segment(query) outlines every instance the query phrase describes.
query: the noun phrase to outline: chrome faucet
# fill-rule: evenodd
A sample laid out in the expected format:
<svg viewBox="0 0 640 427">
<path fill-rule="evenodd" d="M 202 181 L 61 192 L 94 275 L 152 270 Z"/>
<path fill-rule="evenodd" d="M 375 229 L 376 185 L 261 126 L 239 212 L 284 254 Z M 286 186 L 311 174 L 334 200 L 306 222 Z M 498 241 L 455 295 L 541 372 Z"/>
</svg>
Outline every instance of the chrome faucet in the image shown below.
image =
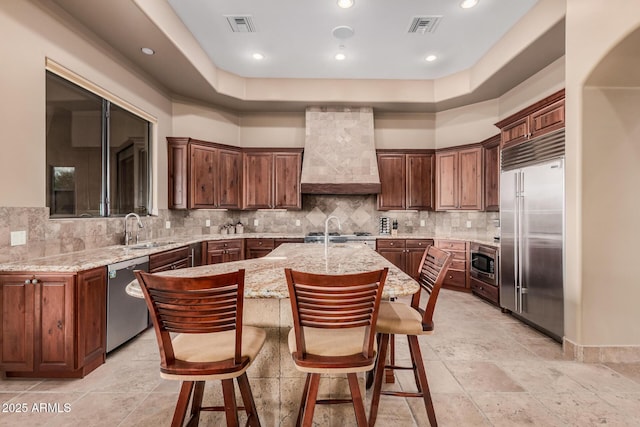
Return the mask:
<svg viewBox="0 0 640 427">
<path fill-rule="evenodd" d="M 138 226 L 141 230 L 144 226 L 138 214 L 131 212 L 126 215 L 124 219 L 124 245 L 129 245 L 132 239 L 132 234 L 130 230 L 128 230 L 128 219 L 133 216 L 137 219 Z M 137 232 L 135 238 L 135 243 L 137 244 L 139 239 L 139 235 Z"/>
<path fill-rule="evenodd" d="M 340 221 L 338 217 L 332 215 L 328 217 L 325 221 L 324 245 L 325 247 L 325 259 L 328 255 L 328 239 L 329 241 L 328 225 L 331 219 L 335 219 L 338 223 L 338 227 L 341 231 L 341 225 Z"/>
</svg>

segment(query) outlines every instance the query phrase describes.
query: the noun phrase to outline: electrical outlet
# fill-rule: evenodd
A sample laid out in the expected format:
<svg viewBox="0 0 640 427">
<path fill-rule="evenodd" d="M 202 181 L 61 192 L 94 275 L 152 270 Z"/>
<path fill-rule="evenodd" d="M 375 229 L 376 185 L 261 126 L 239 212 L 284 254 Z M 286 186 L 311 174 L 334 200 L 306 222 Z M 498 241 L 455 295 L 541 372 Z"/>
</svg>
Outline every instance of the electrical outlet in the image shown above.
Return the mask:
<svg viewBox="0 0 640 427">
<path fill-rule="evenodd" d="M 258 226 L 259 225 L 259 221 L 258 219 L 254 219 L 253 224 L 254 226 Z"/>
<path fill-rule="evenodd" d="M 296 227 L 297 226 L 300 226 L 301 224 L 301 222 L 298 218 L 295 222 Z"/>
<path fill-rule="evenodd" d="M 170 229 L 171 227 L 171 223 L 170 221 L 166 221 L 165 223 L 165 227 L 166 229 Z"/>
<path fill-rule="evenodd" d="M 205 225 L 206 227 L 210 227 L 211 226 L 211 222 L 208 218 L 206 221 L 205 219 Z"/>
<path fill-rule="evenodd" d="M 466 221 L 466 226 L 467 228 L 471 228 L 472 224 L 471 221 Z"/>
<path fill-rule="evenodd" d="M 425 220 L 420 220 L 420 227 L 425 227 L 426 225 L 426 224 Z"/>
<path fill-rule="evenodd" d="M 26 244 L 26 231 L 22 230 L 24 231 L 19 231 L 11 232 L 11 246 L 24 245 Z"/>
</svg>

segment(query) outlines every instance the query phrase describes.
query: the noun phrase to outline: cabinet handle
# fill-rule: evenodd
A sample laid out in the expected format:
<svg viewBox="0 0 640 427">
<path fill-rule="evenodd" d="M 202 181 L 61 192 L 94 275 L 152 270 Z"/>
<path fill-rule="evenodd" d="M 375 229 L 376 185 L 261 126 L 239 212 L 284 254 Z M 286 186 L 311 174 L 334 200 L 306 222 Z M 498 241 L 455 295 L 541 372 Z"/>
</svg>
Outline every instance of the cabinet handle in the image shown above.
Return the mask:
<svg viewBox="0 0 640 427">
<path fill-rule="evenodd" d="M 260 242 L 257 243 L 260 245 L 262 245 L 264 243 L 260 241 Z"/>
<path fill-rule="evenodd" d="M 32 280 L 31 278 L 31 282 L 32 284 L 36 284 L 38 283 L 38 279 L 34 278 Z"/>
<path fill-rule="evenodd" d="M 61 320 L 58 320 L 57 324 L 57 328 L 61 330 L 63 329 L 63 325 Z"/>
<path fill-rule="evenodd" d="M 395 244 L 392 242 L 390 242 L 390 246 L 393 246 Z"/>
</svg>

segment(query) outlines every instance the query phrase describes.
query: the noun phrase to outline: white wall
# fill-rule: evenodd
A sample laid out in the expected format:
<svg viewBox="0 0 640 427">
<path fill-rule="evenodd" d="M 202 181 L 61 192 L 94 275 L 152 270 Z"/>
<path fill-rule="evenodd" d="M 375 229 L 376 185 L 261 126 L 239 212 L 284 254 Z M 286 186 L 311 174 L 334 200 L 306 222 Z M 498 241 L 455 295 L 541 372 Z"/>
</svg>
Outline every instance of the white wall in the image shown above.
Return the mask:
<svg viewBox="0 0 640 427">
<path fill-rule="evenodd" d="M 305 112 L 297 113 L 243 113 L 240 117 L 240 138 L 241 146 L 246 147 L 304 147 L 305 137 Z"/>
<path fill-rule="evenodd" d="M 45 58 L 49 57 L 61 65 L 156 118 L 158 123 L 155 129 L 153 152 L 155 163 L 166 164 L 166 145 L 163 138 L 171 133 L 171 103 L 167 97 L 116 60 L 109 47 L 83 33 L 84 30 L 51 15 L 29 1 L 1 1 L 0 6 L 0 27 L 3 41 L 0 45 L 0 57 L 4 58 L 0 73 L 0 91 L 3 101 L 0 105 L 0 115 L 2 122 L 0 129 L 0 143 L 5 154 L 0 157 L 0 206 L 27 207 L 45 207 L 46 188 L 45 139 Z M 157 191 L 167 187 L 167 179 L 165 171 L 153 177 L 155 206 L 167 207 L 166 191 Z"/>
<path fill-rule="evenodd" d="M 500 131 L 494 124 L 498 121 L 499 99 L 495 99 L 436 113 L 436 130 L 435 134 L 436 142 L 436 148 L 441 148 L 479 142 L 496 134 Z"/>
<path fill-rule="evenodd" d="M 239 119 L 237 115 L 220 109 L 191 102 L 183 101 L 174 101 L 172 105 L 173 137 L 187 137 L 224 144 L 235 146 L 240 146 L 240 132 Z"/>
<path fill-rule="evenodd" d="M 431 113 L 374 113 L 374 137 L 376 148 L 383 149 L 403 148 L 412 149 L 435 149 L 435 114 Z"/>
<path fill-rule="evenodd" d="M 622 171 L 637 154 L 636 131 L 628 127 L 633 114 L 624 100 L 629 94 L 611 97 L 612 91 L 584 90 L 584 85 L 592 71 L 612 48 L 640 25 L 640 2 L 620 0 L 599 1 L 567 0 L 566 33 L 566 212 L 567 219 L 565 303 L 565 335 L 576 343 L 584 345 L 639 345 L 638 326 L 640 319 L 638 304 L 630 308 L 630 301 L 638 302 L 638 293 L 628 294 L 630 283 L 638 283 L 633 261 L 619 272 L 610 268 L 619 265 L 618 257 L 624 260 L 628 251 L 638 251 L 628 244 L 628 239 L 637 235 L 637 227 L 629 224 L 626 212 L 613 214 L 611 221 L 596 223 L 602 212 L 601 205 L 616 193 L 621 199 L 608 206 L 612 210 L 630 207 L 627 197 L 634 197 L 637 193 L 618 180 L 634 177 Z M 601 275 L 593 275 L 593 263 L 595 259 L 613 274 L 604 281 Z M 605 258 L 599 258 L 602 243 L 609 245 Z M 600 185 L 594 177 L 594 173 L 604 180 Z M 623 191 L 618 192 L 619 185 Z"/>
</svg>

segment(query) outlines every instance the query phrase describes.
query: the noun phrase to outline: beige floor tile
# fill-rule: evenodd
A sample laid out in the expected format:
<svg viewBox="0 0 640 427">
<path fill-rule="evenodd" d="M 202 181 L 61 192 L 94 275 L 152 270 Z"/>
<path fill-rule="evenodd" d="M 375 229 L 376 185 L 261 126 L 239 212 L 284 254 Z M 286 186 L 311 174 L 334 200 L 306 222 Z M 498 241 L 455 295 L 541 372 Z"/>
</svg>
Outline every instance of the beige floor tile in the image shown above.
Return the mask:
<svg viewBox="0 0 640 427">
<path fill-rule="evenodd" d="M 638 383 L 640 383 L 640 363 L 609 363 L 605 365 L 622 375 L 633 380 Z"/>
<path fill-rule="evenodd" d="M 565 425 L 578 427 L 589 426 L 604 425 L 637 427 L 638 424 L 633 422 L 631 418 L 622 413 L 622 411 L 603 400 L 595 394 L 586 392 L 588 393 L 567 393 L 545 394 L 536 394 L 535 397 L 555 415 L 564 421 Z"/>
<path fill-rule="evenodd" d="M 572 362 L 550 362 L 564 373 L 591 391 L 598 392 L 640 392 L 640 384 L 603 365 Z"/>
<path fill-rule="evenodd" d="M 534 397 L 527 393 L 472 393 L 472 398 L 494 427 L 495 426 L 501 426 L 508 427 L 529 425 L 530 426 L 560 427 L 565 425 L 565 422 L 559 418 L 543 405 Z"/>
<path fill-rule="evenodd" d="M 577 392 L 584 392 L 588 390 L 570 377 L 564 374 L 562 370 L 557 365 L 542 361 L 507 361 L 505 362 L 496 362 L 500 369 L 504 372 L 525 390 L 531 392 L 539 393 L 543 392 L 552 393 Z"/>
<path fill-rule="evenodd" d="M 497 365 L 492 362 L 472 361 L 467 362 L 455 361 L 450 361 L 445 363 L 453 375 L 467 392 L 523 392 L 524 390 L 519 384 L 514 381 L 502 370 Z"/>
</svg>

